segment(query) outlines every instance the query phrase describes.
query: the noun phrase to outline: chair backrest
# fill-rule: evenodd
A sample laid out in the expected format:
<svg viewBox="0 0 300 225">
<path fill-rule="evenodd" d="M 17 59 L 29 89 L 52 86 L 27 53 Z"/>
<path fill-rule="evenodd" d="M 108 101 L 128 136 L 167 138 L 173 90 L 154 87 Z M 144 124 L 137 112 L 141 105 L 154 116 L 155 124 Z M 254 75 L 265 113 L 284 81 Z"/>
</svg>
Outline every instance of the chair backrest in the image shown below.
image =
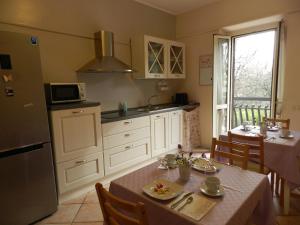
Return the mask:
<svg viewBox="0 0 300 225">
<path fill-rule="evenodd" d="M 246 170 L 248 166 L 248 158 L 249 146 L 241 144 L 234 143 L 223 141 L 218 140 L 215 138 L 212 139 L 211 152 L 211 158 L 217 159 L 216 158 L 216 156 L 218 156 L 229 159 L 230 164 L 232 164 L 232 161 L 237 161 L 242 163 L 242 164 L 241 168 Z M 230 152 L 228 152 L 224 149 L 230 149 Z"/>
<path fill-rule="evenodd" d="M 95 187 L 97 192 L 98 197 L 101 208 L 106 225 L 148 225 L 145 208 L 143 203 L 137 202 L 139 203 L 133 203 L 122 199 L 115 196 L 103 188 L 102 184 L 96 183 Z"/>
<path fill-rule="evenodd" d="M 264 173 L 264 137 L 261 135 L 255 136 L 251 136 L 241 135 L 233 133 L 230 131 L 228 131 L 228 141 L 234 143 L 244 144 L 249 146 L 249 157 L 248 159 L 257 159 L 260 166 L 260 173 Z"/>
<path fill-rule="evenodd" d="M 290 119 L 286 119 L 270 118 L 264 118 L 265 121 L 273 124 L 276 125 L 276 123 L 281 123 L 283 128 L 289 129 L 290 125 Z"/>
</svg>

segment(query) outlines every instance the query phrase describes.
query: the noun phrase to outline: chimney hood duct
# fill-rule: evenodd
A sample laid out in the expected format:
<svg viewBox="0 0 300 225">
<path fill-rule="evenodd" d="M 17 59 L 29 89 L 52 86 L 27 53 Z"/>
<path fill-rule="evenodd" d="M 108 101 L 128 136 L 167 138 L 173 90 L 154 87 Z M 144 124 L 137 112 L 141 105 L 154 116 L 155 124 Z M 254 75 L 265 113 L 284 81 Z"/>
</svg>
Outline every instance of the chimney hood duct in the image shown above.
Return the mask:
<svg viewBox="0 0 300 225">
<path fill-rule="evenodd" d="M 96 33 L 95 34 L 95 48 L 96 58 L 92 60 L 79 69 L 77 72 L 88 73 L 128 73 L 133 72 L 132 68 L 118 59 L 114 57 L 114 37 L 112 32 L 104 31 L 100 31 Z"/>
</svg>

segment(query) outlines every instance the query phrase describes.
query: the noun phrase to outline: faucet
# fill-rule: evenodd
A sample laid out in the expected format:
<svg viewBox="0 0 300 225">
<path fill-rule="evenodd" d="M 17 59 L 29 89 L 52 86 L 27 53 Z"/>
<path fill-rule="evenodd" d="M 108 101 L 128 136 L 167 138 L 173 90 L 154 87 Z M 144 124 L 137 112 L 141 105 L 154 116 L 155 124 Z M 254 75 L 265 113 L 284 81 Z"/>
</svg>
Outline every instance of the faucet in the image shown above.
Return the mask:
<svg viewBox="0 0 300 225">
<path fill-rule="evenodd" d="M 156 97 L 158 97 L 160 96 L 156 94 L 151 96 L 147 99 L 148 107 L 150 109 L 152 107 L 151 100 Z"/>
</svg>

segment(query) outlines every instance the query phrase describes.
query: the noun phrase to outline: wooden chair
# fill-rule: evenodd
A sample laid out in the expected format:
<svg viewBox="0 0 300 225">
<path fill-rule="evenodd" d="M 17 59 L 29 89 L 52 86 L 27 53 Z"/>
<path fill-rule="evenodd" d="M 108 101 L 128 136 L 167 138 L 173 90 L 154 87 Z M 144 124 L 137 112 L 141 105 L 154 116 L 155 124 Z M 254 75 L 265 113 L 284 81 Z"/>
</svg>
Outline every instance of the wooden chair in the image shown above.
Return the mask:
<svg viewBox="0 0 300 225">
<path fill-rule="evenodd" d="M 95 186 L 102 211 L 104 219 L 106 225 L 148 225 L 145 208 L 143 203 L 137 202 L 139 203 L 133 203 L 119 198 L 107 191 L 103 188 L 102 184 L 96 182 Z"/>
<path fill-rule="evenodd" d="M 270 171 L 265 167 L 264 162 L 264 140 L 263 136 L 250 136 L 235 134 L 229 131 L 228 132 L 228 141 L 234 143 L 245 144 L 249 146 L 249 160 L 248 169 L 256 172 L 264 174 L 268 174 Z"/>
<path fill-rule="evenodd" d="M 272 118 L 263 118 L 263 120 L 264 120 L 268 123 L 270 123 L 274 125 L 278 124 L 276 123 L 280 123 L 282 124 L 282 128 L 284 128 L 289 129 L 290 127 L 290 119 L 286 119 Z"/>
<path fill-rule="evenodd" d="M 249 147 L 246 145 L 239 144 L 223 141 L 218 140 L 215 138 L 212 139 L 211 152 L 211 158 L 216 158 L 214 157 L 218 156 L 229 159 L 229 162 L 236 161 L 240 162 L 241 164 L 241 168 L 246 170 L 248 166 L 248 159 Z M 224 148 L 230 149 L 230 153 L 225 151 L 221 149 Z"/>
</svg>

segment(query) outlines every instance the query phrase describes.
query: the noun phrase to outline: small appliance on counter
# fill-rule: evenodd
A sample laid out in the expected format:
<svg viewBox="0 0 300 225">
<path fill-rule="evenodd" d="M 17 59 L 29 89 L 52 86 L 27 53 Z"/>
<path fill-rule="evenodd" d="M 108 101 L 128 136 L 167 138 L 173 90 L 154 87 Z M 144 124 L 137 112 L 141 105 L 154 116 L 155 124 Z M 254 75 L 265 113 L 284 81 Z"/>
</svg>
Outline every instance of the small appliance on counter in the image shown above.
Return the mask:
<svg viewBox="0 0 300 225">
<path fill-rule="evenodd" d="M 48 105 L 55 104 L 68 103 L 81 102 L 86 100 L 86 92 L 85 83 L 47 83 L 46 85 L 45 83 L 45 88 L 46 100 Z"/>
<path fill-rule="evenodd" d="M 174 97 L 174 103 L 178 105 L 185 105 L 189 104 L 188 97 L 187 93 L 176 93 Z"/>
</svg>

